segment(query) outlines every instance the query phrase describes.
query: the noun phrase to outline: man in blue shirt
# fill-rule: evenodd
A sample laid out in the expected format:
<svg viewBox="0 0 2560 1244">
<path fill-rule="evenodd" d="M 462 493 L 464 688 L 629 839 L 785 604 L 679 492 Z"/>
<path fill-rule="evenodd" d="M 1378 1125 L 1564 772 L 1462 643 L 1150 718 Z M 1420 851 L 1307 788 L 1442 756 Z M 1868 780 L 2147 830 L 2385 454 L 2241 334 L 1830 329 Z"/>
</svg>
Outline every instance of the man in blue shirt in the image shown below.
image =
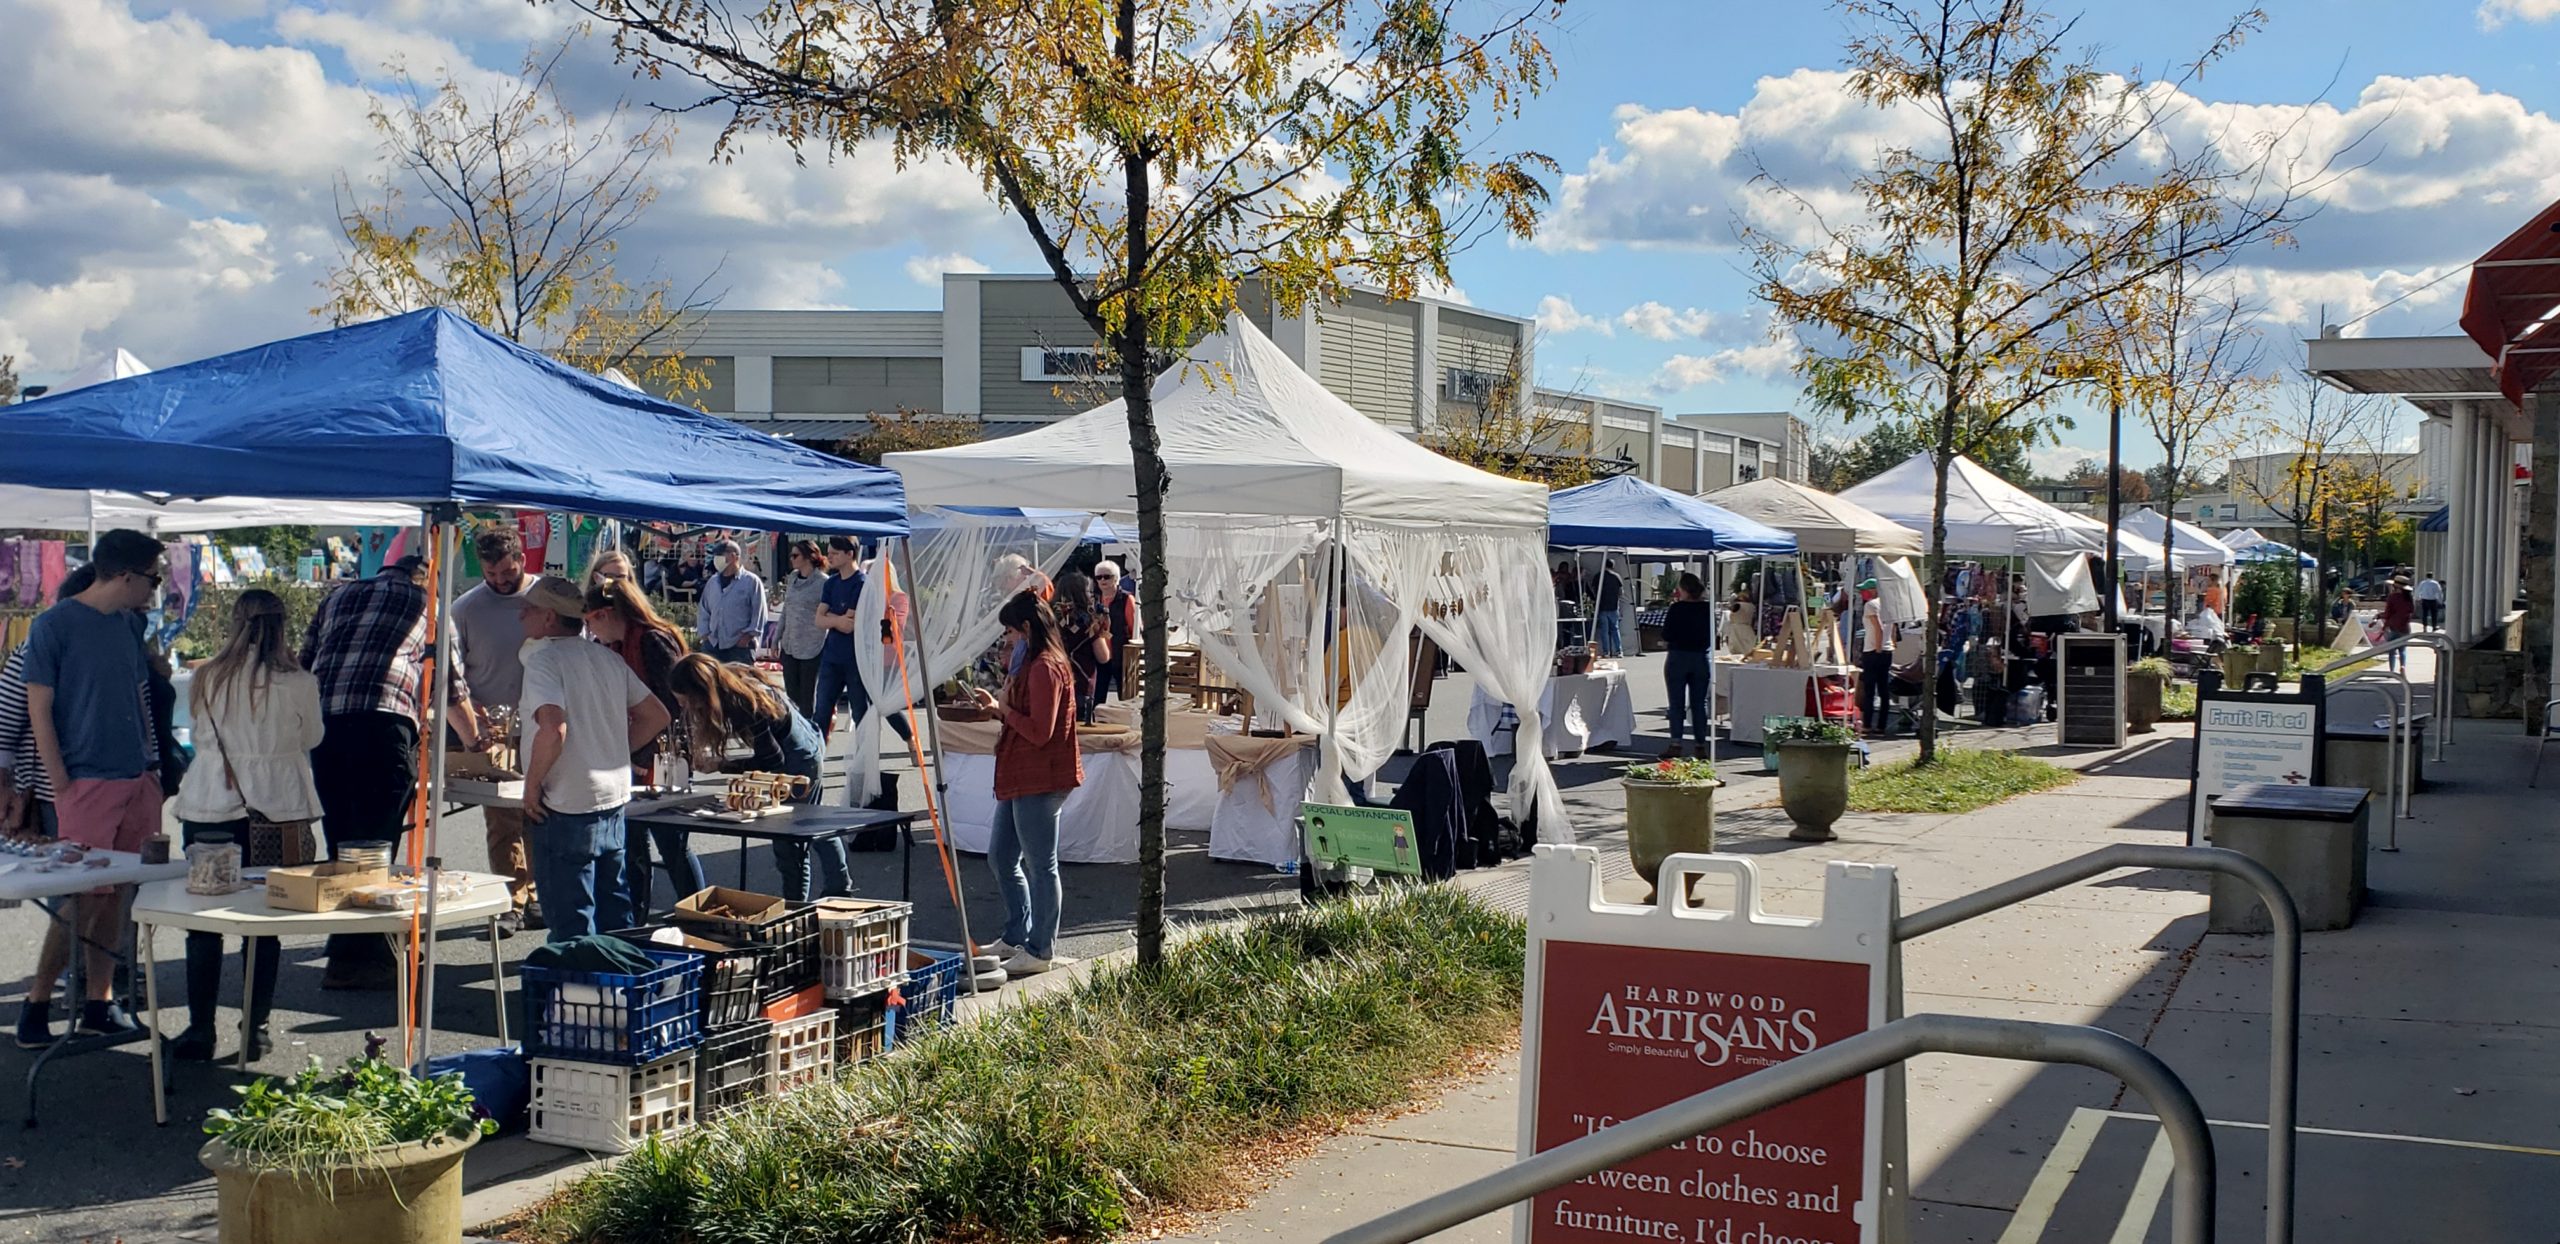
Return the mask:
<svg viewBox="0 0 2560 1244">
<path fill-rule="evenodd" d="M 767 619 L 767 604 L 764 583 L 759 576 L 742 568 L 740 549 L 733 541 L 721 540 L 711 550 L 718 572 L 701 580 L 696 626 L 705 652 L 722 663 L 751 664 Z"/>
<path fill-rule="evenodd" d="M 155 598 L 163 577 L 160 546 L 144 533 L 117 529 L 101 535 L 92 552 L 90 586 L 41 614 L 29 632 L 23 666 L 32 741 L 54 793 L 60 838 L 91 849 L 136 852 L 162 825 L 156 742 L 143 694 L 150 672 L 139 613 Z M 73 924 L 85 945 L 87 998 L 77 1027 L 84 1033 L 123 1035 L 136 1027 L 111 1001 L 112 948 L 121 943 L 128 888 L 94 891 L 79 898 Z M 17 1042 L 24 1049 L 52 1043 L 51 1006 L 55 977 L 68 961 L 69 945 L 56 928 L 43 944 L 18 1025 Z"/>
<path fill-rule="evenodd" d="M 828 540 L 828 577 L 822 586 L 817 615 L 819 625 L 827 631 L 818 666 L 814 721 L 823 733 L 831 734 L 837 703 L 843 702 L 856 722 L 868 711 L 871 697 L 859 674 L 857 650 L 857 611 L 865 581 L 856 540 L 838 535 Z M 912 740 L 911 728 L 903 712 L 891 713 L 889 723 L 903 739 Z"/>
</svg>

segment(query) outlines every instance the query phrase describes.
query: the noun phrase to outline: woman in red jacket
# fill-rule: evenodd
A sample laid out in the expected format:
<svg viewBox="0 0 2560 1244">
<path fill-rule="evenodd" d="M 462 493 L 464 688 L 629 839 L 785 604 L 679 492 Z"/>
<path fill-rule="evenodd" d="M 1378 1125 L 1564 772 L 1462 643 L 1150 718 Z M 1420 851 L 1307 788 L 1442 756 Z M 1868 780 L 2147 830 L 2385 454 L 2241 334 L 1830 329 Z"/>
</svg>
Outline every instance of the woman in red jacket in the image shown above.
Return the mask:
<svg viewBox="0 0 2560 1244">
<path fill-rule="evenodd" d="M 1003 965 L 1010 975 L 1030 975 L 1048 970 L 1056 964 L 1055 941 L 1060 918 L 1059 815 L 1067 796 L 1082 780 L 1076 733 L 1076 679 L 1062 644 L 1059 627 L 1049 606 L 1028 591 L 1010 598 L 998 615 L 1007 637 L 1021 646 L 1026 655 L 1007 683 L 1002 701 L 980 689 L 979 704 L 1000 711 L 1001 733 L 995 752 L 994 793 L 998 801 L 988 854 L 1008 911 L 1000 949 L 1010 952 Z"/>
</svg>

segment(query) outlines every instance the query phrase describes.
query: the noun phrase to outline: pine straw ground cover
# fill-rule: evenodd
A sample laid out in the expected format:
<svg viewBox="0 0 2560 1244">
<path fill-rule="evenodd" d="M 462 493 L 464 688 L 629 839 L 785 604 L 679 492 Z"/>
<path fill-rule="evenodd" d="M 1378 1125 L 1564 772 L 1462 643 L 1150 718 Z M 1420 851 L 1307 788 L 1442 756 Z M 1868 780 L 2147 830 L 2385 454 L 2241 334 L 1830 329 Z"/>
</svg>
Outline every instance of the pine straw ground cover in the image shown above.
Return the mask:
<svg viewBox="0 0 2560 1244">
<path fill-rule="evenodd" d="M 1224 1203 L 1230 1177 L 1263 1143 L 1402 1104 L 1425 1082 L 1517 1032 L 1525 937 L 1522 922 L 1442 885 L 1308 908 L 1203 931 L 1181 940 L 1157 969 L 1109 965 L 1071 988 L 940 1031 L 842 1077 L 647 1147 L 569 1189 L 518 1233 L 551 1244 L 906 1244 L 942 1240 L 1026 1242 L 1099 1239 L 1129 1227 L 1135 1214 Z"/>
</svg>

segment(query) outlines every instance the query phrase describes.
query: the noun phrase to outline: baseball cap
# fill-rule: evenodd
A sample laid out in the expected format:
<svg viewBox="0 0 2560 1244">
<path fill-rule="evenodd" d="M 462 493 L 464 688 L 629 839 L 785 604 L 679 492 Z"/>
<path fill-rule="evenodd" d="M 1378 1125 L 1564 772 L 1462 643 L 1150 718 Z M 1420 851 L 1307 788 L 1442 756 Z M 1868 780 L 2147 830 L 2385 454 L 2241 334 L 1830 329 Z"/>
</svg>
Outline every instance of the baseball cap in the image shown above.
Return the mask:
<svg viewBox="0 0 2560 1244">
<path fill-rule="evenodd" d="M 525 596 L 526 604 L 548 609 L 562 617 L 572 619 L 583 619 L 586 611 L 584 594 L 578 586 L 567 579 L 556 576 L 545 576 L 535 581 Z"/>
<path fill-rule="evenodd" d="M 714 557 L 740 554 L 739 546 L 733 542 L 725 539 L 713 543 L 708 550 L 709 554 Z"/>
<path fill-rule="evenodd" d="M 1859 590 L 1879 590 L 1879 583 L 1877 579 L 1871 577 L 1861 580 L 1857 585 Z"/>
</svg>

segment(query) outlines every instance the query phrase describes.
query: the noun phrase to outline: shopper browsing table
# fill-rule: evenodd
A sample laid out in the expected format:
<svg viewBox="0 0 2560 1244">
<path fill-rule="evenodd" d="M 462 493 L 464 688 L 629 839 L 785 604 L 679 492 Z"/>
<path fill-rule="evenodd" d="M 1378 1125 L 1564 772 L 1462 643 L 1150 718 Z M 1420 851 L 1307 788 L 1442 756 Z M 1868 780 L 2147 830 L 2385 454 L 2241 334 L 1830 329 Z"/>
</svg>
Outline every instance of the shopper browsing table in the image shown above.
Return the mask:
<svg viewBox="0 0 2560 1244">
<path fill-rule="evenodd" d="M 349 841 L 387 841 L 396 846 L 406 830 L 416 788 L 420 724 L 426 701 L 424 678 L 430 649 L 424 559 L 410 555 L 377 575 L 336 588 L 321 604 L 305 634 L 299 659 L 319 680 L 324 716 L 324 737 L 311 758 L 323 815 L 321 832 L 332 848 Z M 379 937 L 332 935 L 323 989 L 391 990 L 395 982 L 394 955 Z M 481 739 L 465 668 L 452 668 L 448 693 L 449 721 L 464 749 L 477 750 Z"/>
<path fill-rule="evenodd" d="M 635 584 L 609 581 L 589 590 L 584 601 L 587 633 L 616 653 L 672 716 L 677 702 L 671 689 L 672 670 L 687 653 L 679 630 L 658 616 Z M 635 916 L 645 918 L 653 911 L 653 871 L 651 848 L 654 843 L 679 899 L 696 893 L 706 885 L 703 863 L 689 845 L 689 834 L 680 828 L 651 828 L 645 831 L 626 825 L 628 888 Z M 655 746 L 645 746 L 632 752 L 631 761 L 635 771 L 645 770 L 654 760 Z"/>
<path fill-rule="evenodd" d="M 826 577 L 826 557 L 815 540 L 794 541 L 789 548 L 790 575 L 786 580 L 778 644 L 786 693 L 796 707 L 815 717 L 817 685 L 822 653 L 831 631 L 821 624 L 822 595 Z"/>
<path fill-rule="evenodd" d="M 513 524 L 480 532 L 474 541 L 483 580 L 458 598 L 453 607 L 454 626 L 461 646 L 461 662 L 478 709 L 517 709 L 523 674 L 520 653 L 524 643 L 520 617 L 530 588 L 521 536 Z M 538 914 L 528 910 L 534 899 L 533 877 L 524 839 L 526 821 L 520 808 L 485 806 L 482 810 L 491 871 L 507 876 L 515 910 L 499 921 L 500 930 L 510 936 L 525 927 L 540 927 Z"/>
<path fill-rule="evenodd" d="M 92 554 L 92 581 L 36 618 L 24 646 L 30 734 L 53 797 L 60 838 L 87 847 L 137 852 L 160 827 L 162 795 L 145 690 L 150 672 L 139 611 L 151 603 L 162 579 L 160 546 L 144 533 L 119 529 L 101 535 Z M 119 1036 L 137 1028 L 111 1000 L 113 948 L 122 943 L 123 909 L 130 892 L 106 889 L 82 897 L 73 924 L 86 956 L 86 989 L 78 1031 Z M 50 1021 L 54 980 L 69 959 L 69 937 L 52 925 L 43 944 L 17 1030 L 21 1048 L 40 1048 L 55 1040 Z"/>
<path fill-rule="evenodd" d="M 988 856 L 1006 903 L 1007 917 L 1000 947 L 1009 953 L 1002 966 L 1012 975 L 1046 972 L 1060 961 L 1055 951 L 1061 901 L 1058 856 L 1059 815 L 1067 797 L 1082 781 L 1081 756 L 1076 736 L 1074 678 L 1050 607 L 1027 591 L 1011 597 L 998 614 L 1006 635 L 1026 653 L 1000 699 L 980 688 L 975 695 L 980 706 L 1000 712 L 1001 732 L 995 751 L 994 794 L 998 802 Z"/>
<path fill-rule="evenodd" d="M 1098 607 L 1109 627 L 1107 656 L 1098 664 L 1095 674 L 1094 697 L 1097 704 L 1105 703 L 1126 693 L 1122 655 L 1139 633 L 1136 600 L 1133 594 L 1124 588 L 1122 571 L 1118 565 L 1103 559 L 1094 568 L 1093 577 Z"/>
<path fill-rule="evenodd" d="M 817 804 L 823 784 L 820 732 L 789 701 L 743 666 L 722 664 L 699 652 L 677 662 L 668 683 L 694 744 L 720 756 L 734 744 L 746 746 L 750 754 L 745 760 L 722 765 L 726 771 L 781 773 L 805 778 L 808 786 L 794 802 Z M 849 856 L 841 838 L 827 837 L 810 844 L 777 840 L 775 850 L 784 898 L 798 903 L 811 897 L 810 859 L 814 851 L 819 874 L 818 893 L 822 896 L 850 896 Z"/>
<path fill-rule="evenodd" d="M 696 627 L 702 639 L 701 648 L 719 661 L 751 665 L 767 619 L 765 585 L 759 576 L 742 568 L 740 548 L 734 541 L 722 540 L 711 549 L 717 572 L 701 580 Z"/>
<path fill-rule="evenodd" d="M 669 713 L 622 659 L 605 646 L 582 639 L 586 601 L 574 582 L 547 576 L 534 584 L 520 613 L 525 647 L 521 716 L 526 767 L 524 808 L 536 878 L 552 942 L 571 941 L 600 931 L 630 927 L 632 913 L 625 864 L 624 808 L 631 794 L 630 754 L 654 740 L 669 724 Z"/>
<path fill-rule="evenodd" d="M 253 815 L 303 835 L 321 811 L 309 758 L 324 730 L 318 679 L 300 668 L 289 646 L 285 603 L 272 592 L 252 588 L 235 601 L 223 650 L 197 671 L 190 691 L 196 761 L 182 782 L 175 806 L 188 847 L 207 835 L 222 834 L 246 847 Z M 190 931 L 186 938 L 187 1028 L 169 1048 L 178 1060 L 203 1061 L 214 1058 L 222 950 L 219 934 Z M 272 1045 L 267 1026 L 280 962 L 276 938 L 245 938 L 243 973 L 255 985 L 246 999 L 248 1062 L 263 1058 Z"/>
<path fill-rule="evenodd" d="M 1694 722 L 1694 742 L 1688 746 L 1688 755 L 1706 756 L 1712 713 L 1709 684 L 1714 646 L 1714 606 L 1705 599 L 1705 585 L 1694 573 L 1682 573 L 1661 630 L 1666 648 L 1665 675 L 1669 698 L 1666 710 L 1671 743 L 1663 755 L 1673 758 L 1682 754 L 1684 726 Z"/>
</svg>

